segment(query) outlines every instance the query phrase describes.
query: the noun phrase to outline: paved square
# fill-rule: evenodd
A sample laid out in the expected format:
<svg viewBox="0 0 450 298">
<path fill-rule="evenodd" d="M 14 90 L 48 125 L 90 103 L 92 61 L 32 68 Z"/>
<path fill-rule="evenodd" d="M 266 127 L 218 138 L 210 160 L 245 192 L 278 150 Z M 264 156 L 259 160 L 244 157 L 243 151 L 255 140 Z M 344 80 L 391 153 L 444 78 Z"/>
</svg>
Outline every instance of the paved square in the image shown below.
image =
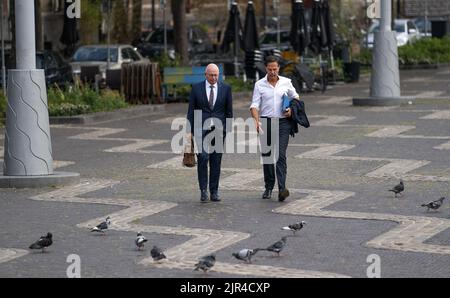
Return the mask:
<svg viewBox="0 0 450 298">
<path fill-rule="evenodd" d="M 352 107 L 351 96 L 367 95 L 369 78 L 363 78 L 358 84 L 336 85 L 324 94 L 316 92 L 303 95 L 311 125 L 291 139 L 288 151 L 288 187 L 292 194 L 283 204 L 275 200 L 261 200 L 263 178 L 259 154 L 224 154 L 221 178 L 221 203 L 200 204 L 196 170 L 181 167 L 181 154 L 171 152 L 171 139 L 179 131 L 171 130 L 172 119 L 185 116 L 187 103 L 168 104 L 165 111 L 146 116 L 85 125 L 51 125 L 55 164 L 63 170 L 81 173 L 81 183 L 60 188 L 32 189 L 0 189 L 0 277 L 66 277 L 69 255 L 78 254 L 81 261 L 81 277 L 204 277 L 203 273 L 193 271 L 195 262 L 204 254 L 217 253 L 217 263 L 207 275 L 213 277 L 366 277 L 369 256 L 375 254 L 380 257 L 381 277 L 450 277 L 450 73 L 447 68 L 436 70 L 401 71 L 403 94 L 436 98 L 419 100 L 412 105 L 392 107 Z M 294 236 L 288 238 L 286 247 L 278 258 L 267 251 L 257 252 L 250 265 L 234 259 L 231 254 L 243 248 L 263 248 L 291 233 L 280 228 L 299 220 L 307 221 L 307 225 Z M 46 253 L 28 251 L 28 246 L 47 232 L 53 232 L 54 243 Z M 248 109 L 250 96 L 241 94 L 234 97 L 235 117 L 250 118 Z M 111 216 L 112 225 L 105 235 L 94 235 L 89 229 Z M 448 197 L 440 209 L 428 212 L 420 205 L 443 196 Z M 154 263 L 149 252 L 154 244 L 163 249 L 168 259 Z M 134 240 L 139 230 L 149 239 L 144 251 L 137 251 Z M 396 199 L 388 190 L 398 183 L 400 178 L 405 182 L 405 193 Z M 250 134 L 247 144 L 257 142 L 256 135 Z M 0 157 L 4 149 L 0 144 Z"/>
</svg>

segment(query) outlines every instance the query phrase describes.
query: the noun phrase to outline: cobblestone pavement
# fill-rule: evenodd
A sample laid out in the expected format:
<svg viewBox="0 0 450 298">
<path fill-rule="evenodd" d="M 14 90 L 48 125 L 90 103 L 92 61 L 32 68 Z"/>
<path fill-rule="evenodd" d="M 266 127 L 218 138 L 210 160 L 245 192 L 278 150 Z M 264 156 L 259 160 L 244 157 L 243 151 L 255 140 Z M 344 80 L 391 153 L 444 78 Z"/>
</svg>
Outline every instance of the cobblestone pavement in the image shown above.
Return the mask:
<svg viewBox="0 0 450 298">
<path fill-rule="evenodd" d="M 292 195 L 284 202 L 278 203 L 276 191 L 272 200 L 261 200 L 263 178 L 259 155 L 253 152 L 224 154 L 221 178 L 221 202 L 200 204 L 196 170 L 181 167 L 181 153 L 171 151 L 172 138 L 180 131 L 171 128 L 174 119 L 183 118 L 187 108 L 186 103 L 168 104 L 165 111 L 148 116 L 102 122 L 86 125 L 51 125 L 52 143 L 56 168 L 81 173 L 80 183 L 59 188 L 0 189 L 0 277 L 65 277 L 70 263 L 68 255 L 79 255 L 81 277 L 366 277 L 370 256 L 379 255 L 381 277 L 450 277 L 450 202 L 445 201 L 440 210 L 427 212 L 420 204 L 445 196 L 450 200 L 450 68 L 401 71 L 402 94 L 419 98 L 413 104 L 389 107 L 355 107 L 351 105 L 352 96 L 368 95 L 369 80 L 366 76 L 357 84 L 335 85 L 324 94 L 316 92 L 303 95 L 311 125 L 291 139 L 288 151 L 288 174 L 287 185 Z M 288 236 L 286 247 L 279 256 L 260 250 L 249 265 L 235 259 L 230 254 L 243 248 L 266 247 L 284 236 Z M 217 264 L 206 274 L 192 271 L 198 258 L 209 253 L 217 253 Z M 53 232 L 54 243 L 46 253 L 30 251 L 26 247 L 48 232 Z M 241 94 L 234 99 L 235 117 L 247 118 L 250 96 Z M 113 225 L 104 235 L 91 233 L 90 229 L 109 216 Z M 151 259 L 150 250 L 153 245 L 162 247 L 168 258 L 157 263 Z M 307 221 L 307 225 L 295 235 L 280 228 L 299 220 Z M 237 138 L 237 143 L 253 145 L 259 141 L 256 134 L 238 130 L 237 134 L 247 136 L 244 140 Z M 144 251 L 137 251 L 134 240 L 139 230 L 149 239 Z M 400 178 L 405 182 L 405 192 L 396 199 L 388 190 L 398 183 Z M 4 150 L 0 145 L 0 158 Z M 3 129 L 0 138 L 3 143 Z"/>
</svg>

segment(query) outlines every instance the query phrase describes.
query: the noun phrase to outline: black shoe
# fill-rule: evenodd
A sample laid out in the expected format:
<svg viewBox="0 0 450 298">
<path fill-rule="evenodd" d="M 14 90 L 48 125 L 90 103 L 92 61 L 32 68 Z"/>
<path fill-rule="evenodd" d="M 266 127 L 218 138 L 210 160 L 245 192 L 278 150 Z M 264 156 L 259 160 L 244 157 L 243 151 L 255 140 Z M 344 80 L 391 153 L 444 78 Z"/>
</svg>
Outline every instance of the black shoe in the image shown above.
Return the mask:
<svg viewBox="0 0 450 298">
<path fill-rule="evenodd" d="M 211 196 L 211 201 L 218 202 L 222 200 L 220 199 L 218 193 L 212 193 Z"/>
<path fill-rule="evenodd" d="M 202 190 L 201 192 L 201 196 L 200 201 L 203 202 L 203 203 L 208 201 L 209 200 L 208 196 L 208 192 L 206 190 Z"/>
<path fill-rule="evenodd" d="M 289 191 L 286 187 L 285 189 L 279 191 L 278 198 L 279 201 L 282 202 L 290 195 Z"/>
<path fill-rule="evenodd" d="M 272 195 L 272 190 L 268 189 L 266 189 L 263 194 L 262 197 L 262 199 L 270 199 Z"/>
</svg>

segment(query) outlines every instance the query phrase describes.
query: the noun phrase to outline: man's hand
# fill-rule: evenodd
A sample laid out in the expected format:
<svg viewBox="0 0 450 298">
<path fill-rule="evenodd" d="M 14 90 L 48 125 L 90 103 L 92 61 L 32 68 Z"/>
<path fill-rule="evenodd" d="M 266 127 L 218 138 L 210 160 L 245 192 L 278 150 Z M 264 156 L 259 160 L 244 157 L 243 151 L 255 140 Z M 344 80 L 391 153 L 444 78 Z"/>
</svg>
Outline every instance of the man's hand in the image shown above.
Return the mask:
<svg viewBox="0 0 450 298">
<path fill-rule="evenodd" d="M 264 132 L 262 128 L 262 123 L 258 121 L 255 121 L 256 129 L 257 133 L 259 134 L 263 134 Z"/>
<path fill-rule="evenodd" d="M 292 115 L 291 109 L 289 108 L 282 114 L 288 118 L 290 118 Z"/>
</svg>

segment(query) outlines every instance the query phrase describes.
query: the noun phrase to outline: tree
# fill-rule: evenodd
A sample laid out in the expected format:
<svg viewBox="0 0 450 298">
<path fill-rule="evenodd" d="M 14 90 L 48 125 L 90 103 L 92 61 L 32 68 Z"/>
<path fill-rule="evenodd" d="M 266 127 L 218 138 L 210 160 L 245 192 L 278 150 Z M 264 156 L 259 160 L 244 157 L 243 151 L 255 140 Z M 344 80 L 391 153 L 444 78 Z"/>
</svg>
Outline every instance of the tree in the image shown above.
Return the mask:
<svg viewBox="0 0 450 298">
<path fill-rule="evenodd" d="M 81 40 L 80 41 L 81 44 L 93 44 L 98 43 L 99 39 L 99 29 L 101 22 L 101 10 L 100 8 L 101 0 L 81 0 L 81 12 L 80 25 L 79 35 Z"/>
<path fill-rule="evenodd" d="M 131 36 L 134 41 L 139 39 L 141 34 L 142 14 L 142 0 L 133 0 L 132 20 L 131 31 Z"/>
<path fill-rule="evenodd" d="M 186 0 L 171 0 L 171 8 L 173 17 L 174 29 L 174 37 L 178 38 L 174 38 L 175 48 L 176 53 L 180 56 L 180 61 L 182 65 L 188 65 L 188 54 L 187 47 L 188 49 L 187 31 L 187 27 L 185 15 L 186 9 Z"/>
<path fill-rule="evenodd" d="M 112 40 L 118 43 L 129 43 L 128 29 L 128 15 L 126 10 L 124 0 L 115 0 L 113 6 L 112 17 L 113 21 L 111 22 L 113 25 L 111 32 Z"/>
</svg>

